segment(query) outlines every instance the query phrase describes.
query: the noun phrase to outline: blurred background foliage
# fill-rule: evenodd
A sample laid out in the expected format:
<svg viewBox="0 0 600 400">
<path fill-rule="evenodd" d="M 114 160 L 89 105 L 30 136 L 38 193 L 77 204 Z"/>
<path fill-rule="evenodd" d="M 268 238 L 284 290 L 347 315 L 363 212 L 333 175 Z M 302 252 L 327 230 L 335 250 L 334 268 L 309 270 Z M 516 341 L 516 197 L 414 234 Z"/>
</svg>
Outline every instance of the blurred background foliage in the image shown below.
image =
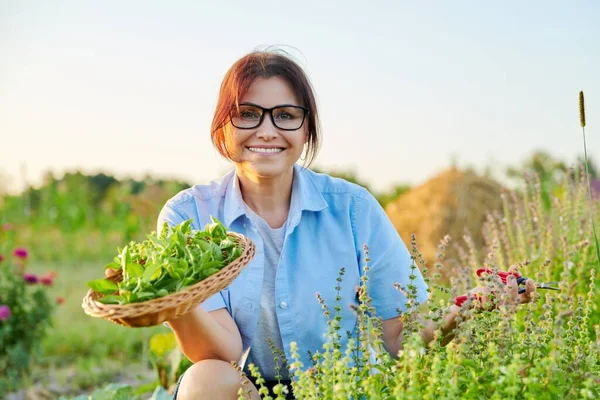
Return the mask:
<svg viewBox="0 0 600 400">
<path fill-rule="evenodd" d="M 148 176 L 138 180 L 133 178 L 119 179 L 106 173 L 86 174 L 79 171 L 68 172 L 58 178 L 53 171 L 47 171 L 40 187 L 27 187 L 22 193 L 8 195 L 0 180 L 0 223 L 10 223 L 18 227 L 17 244 L 37 248 L 34 256 L 38 261 L 85 260 L 110 257 L 118 246 L 127 241 L 142 239 L 155 228 L 158 212 L 167 200 L 181 190 L 189 187 L 194 183 L 178 180 L 158 179 Z M 544 151 L 536 151 L 519 165 L 509 167 L 504 171 L 505 177 L 503 185 L 510 185 L 518 190 L 530 177 L 539 176 L 544 204 L 549 208 L 550 194 L 559 196 L 563 180 L 570 175 L 574 179 L 583 163 L 583 156 L 570 164 Z M 405 183 L 393 183 L 386 191 L 375 191 L 354 168 L 328 169 L 314 166 L 314 172 L 324 172 L 360 185 L 372 192 L 384 209 L 415 187 Z M 596 193 L 600 192 L 597 164 L 590 159 L 588 166 L 593 187 Z M 488 176 L 485 171 L 479 175 Z"/>
</svg>

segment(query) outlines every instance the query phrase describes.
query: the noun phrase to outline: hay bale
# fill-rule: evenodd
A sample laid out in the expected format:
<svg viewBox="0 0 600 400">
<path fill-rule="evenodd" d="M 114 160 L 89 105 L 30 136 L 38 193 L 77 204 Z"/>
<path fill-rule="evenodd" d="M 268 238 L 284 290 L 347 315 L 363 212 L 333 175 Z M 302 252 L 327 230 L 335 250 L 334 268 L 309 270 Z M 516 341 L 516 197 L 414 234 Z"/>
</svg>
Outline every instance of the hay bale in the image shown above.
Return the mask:
<svg viewBox="0 0 600 400">
<path fill-rule="evenodd" d="M 449 235 L 451 239 L 450 245 L 446 252 L 445 260 L 458 259 L 458 253 L 455 244 L 465 247 L 463 236 L 467 228 L 478 250 L 485 246 L 482 230 L 486 217 L 486 212 L 502 211 L 501 194 L 504 188 L 498 183 L 469 171 L 460 171 L 455 168 L 450 168 L 419 186 L 412 189 L 387 206 L 386 212 L 407 246 L 411 249 L 411 234 L 416 235 L 418 249 L 430 267 L 435 262 L 439 244 L 445 235 Z M 441 271 L 442 278 L 446 278 L 447 271 Z"/>
</svg>

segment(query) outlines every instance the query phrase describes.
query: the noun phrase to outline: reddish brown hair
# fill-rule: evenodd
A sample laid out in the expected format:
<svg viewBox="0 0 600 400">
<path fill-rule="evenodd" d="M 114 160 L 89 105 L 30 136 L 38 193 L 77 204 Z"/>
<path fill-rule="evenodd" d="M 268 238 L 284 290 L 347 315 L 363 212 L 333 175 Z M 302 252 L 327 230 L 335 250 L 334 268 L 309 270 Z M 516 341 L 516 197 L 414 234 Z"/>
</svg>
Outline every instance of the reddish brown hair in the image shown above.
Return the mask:
<svg viewBox="0 0 600 400">
<path fill-rule="evenodd" d="M 240 101 L 246 93 L 253 81 L 257 78 L 263 78 L 267 79 L 276 76 L 285 79 L 291 86 L 297 97 L 304 104 L 300 104 L 310 110 L 306 122 L 308 126 L 308 140 L 305 158 L 305 165 L 310 165 L 316 156 L 321 138 L 321 128 L 313 88 L 307 76 L 300 66 L 286 52 L 273 50 L 251 52 L 235 62 L 227 72 L 222 83 L 211 127 L 211 139 L 220 154 L 226 158 L 231 159 L 227 150 L 224 128 L 230 121 L 231 111 L 239 107 Z"/>
</svg>

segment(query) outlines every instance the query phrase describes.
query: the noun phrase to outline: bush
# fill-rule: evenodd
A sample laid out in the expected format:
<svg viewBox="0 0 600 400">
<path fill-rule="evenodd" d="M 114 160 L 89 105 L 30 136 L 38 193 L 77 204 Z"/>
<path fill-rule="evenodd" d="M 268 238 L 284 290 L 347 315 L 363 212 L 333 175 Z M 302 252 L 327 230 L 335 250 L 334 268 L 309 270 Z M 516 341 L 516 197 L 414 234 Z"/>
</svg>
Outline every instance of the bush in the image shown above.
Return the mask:
<svg viewBox="0 0 600 400">
<path fill-rule="evenodd" d="M 28 253 L 25 248 L 14 248 L 14 234 L 12 226 L 5 223 L 0 229 L 0 393 L 4 393 L 10 390 L 18 388 L 22 383 L 23 379 L 30 370 L 31 363 L 40 352 L 40 342 L 47 335 L 47 330 L 51 325 L 51 317 L 56 303 L 50 300 L 45 288 L 53 284 L 55 274 L 51 272 L 42 277 L 26 272 Z"/>
</svg>

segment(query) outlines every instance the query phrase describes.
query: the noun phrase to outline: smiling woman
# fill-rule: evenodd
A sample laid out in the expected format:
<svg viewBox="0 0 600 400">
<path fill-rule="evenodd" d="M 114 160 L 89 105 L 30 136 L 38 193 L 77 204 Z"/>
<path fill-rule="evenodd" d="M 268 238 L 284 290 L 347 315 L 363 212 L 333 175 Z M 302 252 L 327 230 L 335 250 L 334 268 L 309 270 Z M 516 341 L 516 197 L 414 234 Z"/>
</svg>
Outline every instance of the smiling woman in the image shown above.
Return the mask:
<svg viewBox="0 0 600 400">
<path fill-rule="evenodd" d="M 165 204 L 158 218 L 158 228 L 166 221 L 170 227 L 192 218 L 194 229 L 199 229 L 214 216 L 230 230 L 249 237 L 256 247 L 256 256 L 230 286 L 206 300 L 195 310 L 169 323 L 184 354 L 194 363 L 182 376 L 174 395 L 178 399 L 237 399 L 238 390 L 243 386 L 249 389 L 250 398 L 259 399 L 258 392 L 250 375 L 249 365 L 253 363 L 271 388 L 280 380 L 289 385 L 294 377 L 289 371 L 288 360 L 292 359 L 291 343 L 295 342 L 302 351 L 300 362 L 307 367 L 313 364 L 308 354 L 322 351 L 326 339 L 327 323 L 315 293 L 328 305 L 339 299 L 344 306 L 340 311 L 340 331 L 356 335 L 357 317 L 350 306 L 359 304 L 356 292 L 368 264 L 370 295 L 375 312 L 383 321 L 382 330 L 385 349 L 395 357 L 402 344 L 403 325 L 398 317 L 398 310 L 406 311 L 407 297 L 393 285 L 414 286 L 418 303 L 428 299 L 427 286 L 403 241 L 375 197 L 364 188 L 345 180 L 314 172 L 296 164 L 302 158 L 308 166 L 316 155 L 320 139 L 319 119 L 313 90 L 305 74 L 297 63 L 280 51 L 252 52 L 236 62 L 226 74 L 222 84 L 212 126 L 212 141 L 221 154 L 234 163 L 234 171 L 206 185 L 196 185 L 177 194 Z M 447 311 L 445 332 L 450 333 L 458 310 L 455 305 Z M 433 326 L 426 326 L 421 334 L 427 342 L 433 339 Z M 245 372 L 243 379 L 231 365 L 232 361 L 238 362 Z M 337 279 L 341 267 L 345 269 L 344 284 L 338 288 Z M 362 256 L 365 243 L 370 247 L 368 260 Z M 340 345 L 346 346 L 349 338 L 344 335 Z M 527 301 L 531 289 L 521 297 Z"/>
<path fill-rule="evenodd" d="M 306 165 L 310 165 L 316 156 L 320 140 L 320 125 L 314 91 L 307 77 L 300 66 L 283 53 L 275 52 L 254 52 L 240 59 L 230 68 L 223 80 L 216 109 L 211 128 L 213 142 L 222 155 L 233 160 L 226 142 L 227 128 L 248 129 L 256 129 L 263 123 L 264 115 L 269 114 L 272 127 L 284 131 L 295 132 L 295 137 L 302 136 L 306 145 Z"/>
</svg>

